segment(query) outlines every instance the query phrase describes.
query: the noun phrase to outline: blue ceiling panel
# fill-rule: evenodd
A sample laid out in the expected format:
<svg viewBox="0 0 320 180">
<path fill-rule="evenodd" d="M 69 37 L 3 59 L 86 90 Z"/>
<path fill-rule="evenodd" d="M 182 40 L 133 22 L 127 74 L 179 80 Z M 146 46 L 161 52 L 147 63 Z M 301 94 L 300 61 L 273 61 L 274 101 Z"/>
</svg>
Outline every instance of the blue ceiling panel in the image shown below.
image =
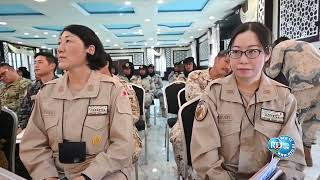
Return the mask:
<svg viewBox="0 0 320 180">
<path fill-rule="evenodd" d="M 14 36 L 17 38 L 25 40 L 37 40 L 40 39 L 38 40 L 43 39 L 47 39 L 44 37 L 28 37 L 18 36 Z"/>
<path fill-rule="evenodd" d="M 128 33 L 123 34 L 125 33 L 116 33 L 114 34 L 118 37 L 138 37 L 145 36 L 141 34 L 137 34 L 130 32 Z"/>
<path fill-rule="evenodd" d="M 40 30 L 54 31 L 58 31 L 59 32 L 63 30 L 64 28 L 64 26 L 33 26 L 33 28 Z"/>
<path fill-rule="evenodd" d="M 198 11 L 202 11 L 204 7 L 208 4 L 209 0 L 176 0 L 159 6 L 157 11 L 161 13 L 164 12 L 187 12 Z"/>
<path fill-rule="evenodd" d="M 88 2 L 84 3 L 78 3 L 79 6 L 90 14 L 116 14 L 123 13 L 130 14 L 134 13 L 134 11 L 133 7 L 129 6 L 121 5 L 114 4 L 110 2 Z"/>
<path fill-rule="evenodd" d="M 177 35 L 175 36 L 179 35 L 183 35 L 184 33 L 184 31 L 177 31 L 175 32 L 167 32 L 158 34 L 158 36 L 174 36 Z"/>
<path fill-rule="evenodd" d="M 11 28 L 0 26 L 0 33 L 12 33 L 16 31 L 16 30 Z"/>
<path fill-rule="evenodd" d="M 104 25 L 107 29 L 112 30 L 128 29 L 131 29 L 141 27 L 141 25 L 139 24 L 112 24 L 110 25 Z"/>
<path fill-rule="evenodd" d="M 0 4 L 0 16 L 10 16 L 27 15 L 43 15 L 42 13 L 35 11 L 28 7 L 24 5 L 20 4 Z"/>
<path fill-rule="evenodd" d="M 157 25 L 160 26 L 171 28 L 175 28 L 190 27 L 192 24 L 192 22 L 184 22 L 186 23 L 180 22 L 181 23 L 177 22 L 179 23 L 162 23 Z"/>
</svg>

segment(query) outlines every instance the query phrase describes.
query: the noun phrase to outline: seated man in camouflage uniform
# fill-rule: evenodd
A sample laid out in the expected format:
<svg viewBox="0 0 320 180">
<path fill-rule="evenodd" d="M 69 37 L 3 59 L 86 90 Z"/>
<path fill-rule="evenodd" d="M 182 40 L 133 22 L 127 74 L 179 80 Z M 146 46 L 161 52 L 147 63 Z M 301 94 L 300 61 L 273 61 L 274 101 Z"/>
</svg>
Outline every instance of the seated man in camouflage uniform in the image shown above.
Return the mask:
<svg viewBox="0 0 320 180">
<path fill-rule="evenodd" d="M 320 51 L 313 46 L 312 44 L 305 42 L 293 40 L 286 40 L 282 42 L 276 41 L 279 43 L 274 47 L 269 65 L 266 65 L 266 74 L 272 78 L 275 78 L 281 72 L 287 79 L 293 94 L 297 100 L 297 110 L 299 121 L 302 125 L 302 130 L 305 156 L 307 164 L 309 167 L 313 165 L 311 153 L 311 146 L 316 143 L 316 133 L 320 128 L 320 80 L 319 82 L 320 74 Z"/>
<path fill-rule="evenodd" d="M 127 62 L 123 64 L 122 67 L 123 72 L 124 76 L 119 76 L 119 78 L 131 83 L 133 83 L 137 80 L 137 76 L 134 75 L 134 67 L 133 63 L 129 62 Z"/>
<path fill-rule="evenodd" d="M 197 70 L 190 73 L 186 82 L 186 88 L 185 86 L 186 94 L 186 100 L 188 101 L 202 94 L 205 89 L 209 83 L 215 79 L 227 76 L 231 73 L 230 64 L 230 60 L 228 56 L 228 51 L 224 50 L 218 53 L 218 54 L 214 59 L 212 58 L 209 60 L 214 61 L 213 67 L 203 70 Z M 182 137 L 181 128 L 179 122 L 178 124 L 178 120 L 171 130 L 170 135 L 170 140 L 172 143 L 176 162 L 177 166 L 178 172 L 181 176 L 184 166 L 185 163 L 183 157 L 183 152 Z"/>
<path fill-rule="evenodd" d="M 175 81 L 186 81 L 186 78 L 183 73 L 183 69 L 184 69 L 182 65 L 181 64 L 183 61 L 179 62 L 176 62 L 174 65 L 174 71 L 171 71 L 169 75 L 168 74 L 168 79 L 169 83 L 171 83 Z"/>
<path fill-rule="evenodd" d="M 56 57 L 55 57 L 50 53 L 45 52 L 42 52 L 38 53 L 34 56 L 35 60 L 35 72 L 37 79 L 37 81 L 31 85 L 31 86 L 28 90 L 26 95 L 23 99 L 21 103 L 21 108 L 19 113 L 18 114 L 18 126 L 20 130 L 26 128 L 29 118 L 31 114 L 34 101 L 36 95 L 44 83 L 45 83 L 56 78 L 55 73 L 56 68 L 58 64 L 58 61 Z"/>
<path fill-rule="evenodd" d="M 160 103 L 161 111 L 163 117 L 166 117 L 166 109 L 165 109 L 163 93 L 161 88 L 163 87 L 162 81 L 161 77 L 157 74 L 155 72 L 153 63 L 148 66 L 148 71 L 149 75 L 154 83 L 155 85 L 154 97 L 159 99 Z"/>
<path fill-rule="evenodd" d="M 27 79 L 20 77 L 13 67 L 6 63 L 1 63 L 0 66 L 0 79 L 5 85 L 5 87 L 0 90 L 0 98 L 2 102 L 2 105 L 7 107 L 17 113 L 20 111 L 20 105 L 22 100 L 25 95 L 28 88 L 31 84 L 31 81 Z"/>
<path fill-rule="evenodd" d="M 145 100 L 146 118 L 146 122 L 148 127 L 151 127 L 150 118 L 150 107 L 152 103 L 154 98 L 155 86 L 155 85 L 151 78 L 148 74 L 147 66 L 145 65 L 143 65 L 139 67 L 139 75 L 137 81 L 134 83 L 144 88 L 145 92 Z"/>
</svg>

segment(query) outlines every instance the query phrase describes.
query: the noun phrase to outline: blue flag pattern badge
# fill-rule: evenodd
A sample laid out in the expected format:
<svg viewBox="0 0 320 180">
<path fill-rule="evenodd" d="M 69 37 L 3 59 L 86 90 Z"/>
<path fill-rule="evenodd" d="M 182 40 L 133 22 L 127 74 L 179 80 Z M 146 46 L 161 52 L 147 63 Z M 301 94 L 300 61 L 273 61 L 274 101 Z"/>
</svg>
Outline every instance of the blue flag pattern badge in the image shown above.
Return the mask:
<svg viewBox="0 0 320 180">
<path fill-rule="evenodd" d="M 289 136 L 282 136 L 275 138 L 271 138 L 268 142 L 268 149 L 279 157 L 281 158 L 285 158 L 289 157 L 294 154 L 296 148 L 295 143 L 295 141 Z"/>
</svg>

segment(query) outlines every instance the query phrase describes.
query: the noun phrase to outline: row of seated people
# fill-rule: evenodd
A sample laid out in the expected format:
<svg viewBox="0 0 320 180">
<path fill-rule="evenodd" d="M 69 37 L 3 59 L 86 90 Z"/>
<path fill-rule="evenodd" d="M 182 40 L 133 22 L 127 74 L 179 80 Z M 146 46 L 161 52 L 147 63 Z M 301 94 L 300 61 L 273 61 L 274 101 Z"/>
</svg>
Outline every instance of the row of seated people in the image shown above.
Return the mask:
<svg viewBox="0 0 320 180">
<path fill-rule="evenodd" d="M 319 109 L 319 99 L 318 91 L 317 81 L 309 80 L 293 79 L 288 72 L 306 70 L 298 67 L 307 66 L 307 73 L 311 72 L 311 76 L 318 77 L 319 58 L 314 58 L 318 52 L 306 43 L 294 41 L 285 41 L 274 48 L 272 55 L 270 46 L 271 38 L 268 33 L 264 36 L 258 33 L 268 32 L 263 25 L 256 23 L 247 23 L 240 26 L 231 41 L 227 56 L 230 60 L 232 74 L 225 78 L 220 78 L 212 82 L 204 92 L 196 111 L 191 143 L 191 149 L 192 165 L 200 179 L 217 179 L 244 178 L 249 177 L 265 164 L 270 158 L 264 147 L 266 143 L 265 132 L 267 137 L 285 134 L 292 136 L 296 142 L 296 152 L 292 157 L 280 161 L 280 167 L 284 172 L 284 180 L 293 177 L 300 179 L 304 178 L 302 171 L 305 164 L 304 157 L 308 161 L 307 153 L 313 143 L 314 137 L 309 137 L 316 133 L 309 133 L 316 130 L 315 126 L 317 121 Z M 280 106 L 266 110 L 271 111 L 281 110 L 285 114 L 284 119 L 268 119 L 264 121 L 263 114 L 259 113 L 261 117 L 254 116 L 252 124 L 251 114 L 255 115 L 252 110 L 258 103 L 258 110 L 261 104 L 267 105 L 274 101 Z M 27 153 L 29 143 L 37 141 L 30 139 L 33 130 L 40 132 L 35 127 L 38 118 L 35 111 L 34 119 L 27 132 L 22 154 L 29 169 L 41 169 L 30 164 L 35 160 L 37 153 Z M 295 97 L 290 94 L 286 87 L 271 80 L 262 72 L 262 65 L 271 57 L 271 62 L 266 65 L 265 73 L 271 77 L 275 77 L 281 72 L 289 81 L 289 85 L 292 89 Z M 246 133 L 247 139 L 252 131 L 261 137 L 261 142 L 251 137 L 248 145 L 256 144 L 251 147 L 244 147 L 238 146 L 244 140 L 239 140 L 239 137 L 243 138 L 238 130 L 238 124 L 241 132 Z M 246 88 L 251 87 L 243 79 L 249 78 L 254 74 L 261 74 L 255 87 L 253 93 Z M 86 178 L 95 177 L 92 169 L 98 161 L 93 161 L 93 165 L 77 177 Z M 32 171 L 34 177 L 45 177 L 44 173 L 57 177 L 54 171 Z M 232 134 L 228 133 L 219 121 L 232 121 L 237 127 L 232 130 L 232 126 L 228 127 Z M 309 83 L 313 86 L 307 88 L 307 94 L 302 95 L 302 91 L 296 90 Z M 241 106 L 247 106 L 250 117 L 244 115 L 238 122 L 234 116 L 247 113 L 247 109 Z M 295 117 L 296 99 L 298 100 L 299 122 Z M 308 56 L 303 63 L 297 60 L 290 62 L 293 58 Z M 318 100 L 299 105 L 299 103 L 307 101 L 305 97 L 311 97 Z M 295 53 L 288 59 L 289 54 L 284 54 L 286 47 Z M 252 70 L 247 67 L 252 67 L 255 72 L 243 77 L 240 76 Z M 264 152 L 258 159 L 248 160 L 250 157 L 255 158 L 254 154 L 258 154 Z M 298 133 L 300 126 L 302 122 L 303 138 Z M 6 76 L 8 71 L 1 71 L 1 80 Z M 304 127 L 308 120 L 312 122 L 312 128 L 308 129 L 309 125 Z M 259 129 L 260 124 L 269 125 L 267 129 Z M 101 144 L 101 140 L 97 137 L 93 143 Z M 275 126 L 274 121 L 280 121 L 281 125 Z M 271 98 L 278 97 L 265 102 L 263 98 Z M 48 86 L 54 85 L 47 85 L 42 95 L 48 91 Z M 313 106 L 307 107 L 307 111 L 303 108 L 305 104 Z M 300 119 L 308 117 L 311 112 L 312 119 Z M 237 99 L 241 100 L 234 104 L 230 102 Z M 240 122 L 246 123 L 246 128 L 242 127 Z M 297 46 L 305 51 L 294 50 Z M 227 150 L 236 155 L 231 157 Z M 255 166 L 246 162 L 255 163 L 260 162 Z M 280 128 L 269 134 L 275 127 Z M 232 106 L 222 107 L 224 103 Z M 293 67 L 298 61 L 300 66 Z M 238 68 L 246 64 L 247 68 Z M 226 141 L 227 133 L 230 141 Z M 201 89 L 206 86 L 199 84 Z M 260 28 L 265 31 L 255 31 Z M 281 93 L 285 96 L 275 96 Z M 62 34 L 62 41 L 66 37 Z M 302 56 L 296 56 L 301 54 L 308 52 Z M 245 149 L 254 151 L 240 151 Z M 251 155 L 244 156 L 245 152 Z M 239 93 L 234 92 L 239 88 Z M 254 96 L 255 102 L 251 103 Z M 101 172 L 96 172 L 102 177 Z M 118 107 L 119 111 L 125 112 Z M 230 112 L 231 108 L 235 115 Z M 225 72 L 230 71 L 225 68 Z M 196 80 L 201 79 L 197 76 Z M 97 160 L 103 157 L 99 156 Z M 303 152 L 302 141 L 304 146 Z M 254 63 L 258 63 L 257 67 Z M 297 98 L 304 97 L 304 99 Z"/>
</svg>

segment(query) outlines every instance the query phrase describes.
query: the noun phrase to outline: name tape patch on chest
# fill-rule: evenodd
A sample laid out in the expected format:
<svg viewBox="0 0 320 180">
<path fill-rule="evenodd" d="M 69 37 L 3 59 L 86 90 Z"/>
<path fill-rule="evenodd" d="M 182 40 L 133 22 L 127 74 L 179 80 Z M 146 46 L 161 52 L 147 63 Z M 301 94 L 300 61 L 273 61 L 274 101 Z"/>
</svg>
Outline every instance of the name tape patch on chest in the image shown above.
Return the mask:
<svg viewBox="0 0 320 180">
<path fill-rule="evenodd" d="M 88 108 L 87 114 L 90 115 L 106 115 L 108 112 L 108 105 L 89 105 Z"/>
<path fill-rule="evenodd" d="M 284 112 L 275 111 L 266 109 L 261 109 L 261 119 L 267 121 L 278 123 L 283 123 L 284 121 Z"/>
</svg>

